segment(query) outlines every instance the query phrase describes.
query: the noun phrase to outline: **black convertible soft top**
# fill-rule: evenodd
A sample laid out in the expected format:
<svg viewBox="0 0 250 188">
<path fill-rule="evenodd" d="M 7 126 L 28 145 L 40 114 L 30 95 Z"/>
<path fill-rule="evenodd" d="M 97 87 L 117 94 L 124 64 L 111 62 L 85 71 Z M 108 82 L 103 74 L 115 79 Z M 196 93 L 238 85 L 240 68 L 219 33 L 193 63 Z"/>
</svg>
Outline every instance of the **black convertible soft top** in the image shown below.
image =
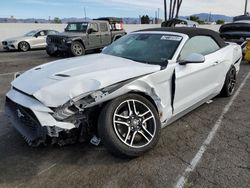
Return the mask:
<svg viewBox="0 0 250 188">
<path fill-rule="evenodd" d="M 212 30 L 200 28 L 188 27 L 164 27 L 160 28 L 155 28 L 140 30 L 136 32 L 147 31 L 152 31 L 173 32 L 185 34 L 189 36 L 189 38 L 191 38 L 197 36 L 209 36 L 213 38 L 221 48 L 226 46 L 227 45 L 224 40 L 220 37 L 219 33 Z"/>
</svg>

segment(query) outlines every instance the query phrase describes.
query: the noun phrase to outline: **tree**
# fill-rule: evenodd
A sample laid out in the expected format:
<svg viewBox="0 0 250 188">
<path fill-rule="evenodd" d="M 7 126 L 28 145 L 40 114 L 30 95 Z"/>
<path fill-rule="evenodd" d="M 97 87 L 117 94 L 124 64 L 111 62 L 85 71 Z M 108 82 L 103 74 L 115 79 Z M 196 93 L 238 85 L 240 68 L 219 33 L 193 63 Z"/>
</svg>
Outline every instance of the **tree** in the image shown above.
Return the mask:
<svg viewBox="0 0 250 188">
<path fill-rule="evenodd" d="M 180 9 L 182 4 L 182 0 L 170 0 L 169 11 L 169 19 L 176 18 L 178 18 Z M 167 0 L 163 0 L 165 1 Z"/>
<path fill-rule="evenodd" d="M 216 23 L 217 25 L 221 25 L 225 23 L 225 21 L 223 20 L 217 20 Z"/>
<path fill-rule="evenodd" d="M 204 24 L 206 23 L 202 20 L 200 20 L 198 16 L 190 16 L 189 20 L 197 22 L 200 24 Z"/>
<path fill-rule="evenodd" d="M 61 18 L 55 17 L 54 19 L 54 23 L 59 24 L 63 22 L 59 19 Z"/>
<path fill-rule="evenodd" d="M 190 16 L 190 20 L 193 21 L 198 22 L 199 21 L 199 17 L 197 16 Z"/>
<path fill-rule="evenodd" d="M 150 23 L 150 19 L 148 15 L 145 15 L 144 17 L 144 14 L 141 18 L 141 24 L 149 24 Z"/>
</svg>

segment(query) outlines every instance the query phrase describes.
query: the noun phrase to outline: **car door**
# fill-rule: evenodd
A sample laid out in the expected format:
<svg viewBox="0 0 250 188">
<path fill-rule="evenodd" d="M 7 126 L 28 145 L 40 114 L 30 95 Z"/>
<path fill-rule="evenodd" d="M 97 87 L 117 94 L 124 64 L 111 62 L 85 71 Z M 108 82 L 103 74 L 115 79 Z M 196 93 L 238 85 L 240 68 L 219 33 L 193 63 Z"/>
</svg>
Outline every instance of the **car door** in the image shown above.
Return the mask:
<svg viewBox="0 0 250 188">
<path fill-rule="evenodd" d="M 212 38 L 208 36 L 197 36 L 190 39 L 186 43 L 181 52 L 179 57 L 179 61 L 183 60 L 192 53 L 197 53 L 201 54 L 205 56 L 205 62 L 201 63 L 192 63 L 184 65 L 177 64 L 175 70 L 176 79 L 175 86 L 174 109 L 174 115 L 175 115 L 183 111 L 215 94 L 216 88 L 218 88 L 218 79 L 223 67 L 224 66 L 220 66 L 223 61 L 218 55 L 217 53 L 220 49 L 219 45 Z"/>
<path fill-rule="evenodd" d="M 46 30 L 42 30 L 38 32 L 34 35 L 34 37 L 32 41 L 32 46 L 35 48 L 42 48 L 46 47 L 46 42 L 47 32 Z"/>
<path fill-rule="evenodd" d="M 101 39 L 101 45 L 104 47 L 110 44 L 111 42 L 111 33 L 108 27 L 108 24 L 106 23 L 100 23 Z"/>
<path fill-rule="evenodd" d="M 88 36 L 88 45 L 90 49 L 94 49 L 100 47 L 101 45 L 101 36 L 98 24 L 96 23 L 90 23 L 88 27 L 88 30 L 91 30 L 91 33 L 87 34 Z"/>
</svg>

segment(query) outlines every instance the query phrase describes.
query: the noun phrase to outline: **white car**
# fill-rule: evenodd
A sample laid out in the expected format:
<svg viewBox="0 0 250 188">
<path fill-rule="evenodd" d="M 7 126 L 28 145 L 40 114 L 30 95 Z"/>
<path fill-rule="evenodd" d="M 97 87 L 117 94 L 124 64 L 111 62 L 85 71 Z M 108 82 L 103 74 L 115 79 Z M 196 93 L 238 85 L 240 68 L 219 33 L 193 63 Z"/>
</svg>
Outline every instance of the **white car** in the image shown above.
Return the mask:
<svg viewBox="0 0 250 188">
<path fill-rule="evenodd" d="M 2 42 L 3 49 L 10 50 L 14 50 L 27 51 L 31 49 L 44 48 L 47 46 L 46 39 L 48 34 L 57 34 L 60 32 L 53 30 L 44 30 L 38 29 L 40 30 L 33 30 L 29 32 L 22 36 L 10 38 L 3 41 Z"/>
<path fill-rule="evenodd" d="M 160 136 L 161 129 L 200 105 L 221 93 L 226 96 L 231 96 L 234 92 L 237 74 L 239 70 L 242 57 L 241 46 L 232 43 L 227 44 L 219 37 L 218 33 L 210 30 L 194 28 L 159 28 L 139 31 L 128 34 L 104 49 L 101 54 L 90 55 L 83 57 L 65 59 L 38 66 L 22 74 L 11 83 L 12 87 L 6 97 L 6 113 L 14 126 L 25 138 L 28 143 L 32 145 L 49 142 L 62 144 L 74 141 L 78 138 L 86 139 L 91 138 L 91 142 L 97 144 L 101 140 L 111 153 L 131 157 L 138 156 L 155 146 Z"/>
<path fill-rule="evenodd" d="M 167 21 L 162 23 L 162 27 L 199 27 L 199 23 L 197 22 L 185 19 L 178 18 L 175 18 L 171 19 Z"/>
</svg>

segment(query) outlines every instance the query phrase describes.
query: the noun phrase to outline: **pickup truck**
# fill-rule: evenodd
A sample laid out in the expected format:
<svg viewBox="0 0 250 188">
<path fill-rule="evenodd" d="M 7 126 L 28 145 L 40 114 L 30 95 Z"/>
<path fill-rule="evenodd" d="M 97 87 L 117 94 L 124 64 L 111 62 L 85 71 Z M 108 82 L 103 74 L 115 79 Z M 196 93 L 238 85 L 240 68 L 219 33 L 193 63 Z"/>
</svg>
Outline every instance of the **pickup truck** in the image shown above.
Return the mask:
<svg viewBox="0 0 250 188">
<path fill-rule="evenodd" d="M 106 46 L 107 46 L 127 33 L 123 30 L 122 20 L 118 18 L 100 18 L 91 21 L 77 22 L 70 22 L 65 29 L 65 32 L 59 34 L 53 35 L 49 35 L 47 38 L 47 45 L 46 50 L 48 55 L 52 56 L 56 56 L 62 54 L 68 54 L 72 56 L 79 56 L 84 55 L 86 51 L 91 50 L 99 50 Z"/>
</svg>

